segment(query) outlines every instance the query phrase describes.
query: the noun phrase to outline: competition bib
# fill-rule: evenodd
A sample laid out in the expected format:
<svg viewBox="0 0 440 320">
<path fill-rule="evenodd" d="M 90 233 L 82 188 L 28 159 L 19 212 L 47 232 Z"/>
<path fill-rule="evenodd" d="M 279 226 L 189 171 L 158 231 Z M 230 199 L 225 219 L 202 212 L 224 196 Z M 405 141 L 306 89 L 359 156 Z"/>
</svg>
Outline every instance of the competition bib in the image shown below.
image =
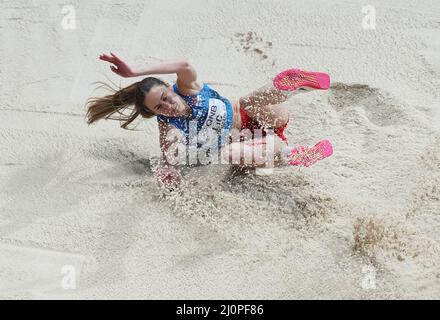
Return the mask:
<svg viewBox="0 0 440 320">
<path fill-rule="evenodd" d="M 227 115 L 226 107 L 225 103 L 221 100 L 213 98 L 209 99 L 207 114 L 206 118 L 198 134 L 198 145 L 201 146 L 202 145 L 206 147 L 210 146 L 212 147 L 217 146 L 219 137 L 221 134 L 225 124 Z"/>
<path fill-rule="evenodd" d="M 222 100 L 210 98 L 209 100 L 209 104 L 207 116 L 203 125 L 202 126 L 201 131 L 205 131 L 210 129 L 218 133 L 221 132 L 226 121 L 226 105 Z"/>
</svg>

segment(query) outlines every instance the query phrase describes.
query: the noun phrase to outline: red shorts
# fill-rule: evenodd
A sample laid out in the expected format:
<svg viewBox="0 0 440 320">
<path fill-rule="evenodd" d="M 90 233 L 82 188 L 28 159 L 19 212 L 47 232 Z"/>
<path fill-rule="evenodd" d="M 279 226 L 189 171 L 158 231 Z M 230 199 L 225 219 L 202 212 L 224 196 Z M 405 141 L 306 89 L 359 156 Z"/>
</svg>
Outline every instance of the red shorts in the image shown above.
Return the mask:
<svg viewBox="0 0 440 320">
<path fill-rule="evenodd" d="M 241 130 L 245 129 L 249 129 L 252 133 L 254 133 L 254 129 L 262 129 L 262 136 L 266 136 L 266 132 L 258 122 L 247 115 L 244 109 L 240 106 L 240 111 L 242 126 L 241 125 Z M 278 135 L 283 141 L 287 143 L 287 140 L 284 134 L 284 131 L 287 126 L 287 122 L 284 126 L 277 128 L 273 129 L 276 135 Z"/>
</svg>

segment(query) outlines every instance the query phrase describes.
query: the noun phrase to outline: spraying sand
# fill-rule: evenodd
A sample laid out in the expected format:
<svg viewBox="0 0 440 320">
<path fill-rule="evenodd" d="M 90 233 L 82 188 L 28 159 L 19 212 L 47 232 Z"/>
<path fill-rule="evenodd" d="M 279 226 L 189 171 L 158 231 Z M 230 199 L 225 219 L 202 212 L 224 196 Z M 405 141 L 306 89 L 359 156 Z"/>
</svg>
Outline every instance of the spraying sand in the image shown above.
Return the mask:
<svg viewBox="0 0 440 320">
<path fill-rule="evenodd" d="M 435 0 L 371 2 L 376 14 L 375 29 L 365 27 L 362 1 L 316 1 L 312 4 L 299 1 L 180 1 L 154 2 L 133 0 L 122 3 L 113 1 L 73 1 L 73 8 L 56 1 L 3 1 L 0 5 L 0 299 L 96 298 L 187 299 L 312 299 L 440 298 L 440 59 L 440 11 Z M 87 127 L 83 103 L 92 93 L 94 81 L 110 79 L 123 87 L 135 80 L 118 78 L 97 58 L 100 53 L 114 51 L 139 66 L 170 58 L 188 57 L 197 69 L 199 80 L 208 83 L 226 97 L 237 98 L 265 84 L 279 71 L 291 67 L 327 72 L 333 77 L 331 90 L 297 95 L 285 102 L 293 115 L 286 133 L 290 145 L 310 145 L 326 137 L 332 141 L 335 155 L 309 168 L 278 168 L 269 176 L 245 175 L 221 165 L 185 169 L 183 189 L 167 194 L 159 189 L 152 173 L 159 154 L 157 121 L 139 121 L 138 131 L 121 130 L 117 121 L 102 121 Z M 75 9 L 75 24 L 64 19 Z M 176 78 L 170 75 L 161 78 L 171 82 Z"/>
</svg>

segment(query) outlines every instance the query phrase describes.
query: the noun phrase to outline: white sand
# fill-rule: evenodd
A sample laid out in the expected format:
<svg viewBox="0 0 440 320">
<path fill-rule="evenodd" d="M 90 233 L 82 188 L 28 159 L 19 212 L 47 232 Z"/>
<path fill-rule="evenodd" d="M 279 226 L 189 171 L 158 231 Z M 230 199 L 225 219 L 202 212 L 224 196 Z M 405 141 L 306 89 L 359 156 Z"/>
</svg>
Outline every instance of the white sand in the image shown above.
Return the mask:
<svg viewBox="0 0 440 320">
<path fill-rule="evenodd" d="M 364 1 L 211 1 L 71 1 L 76 10 L 77 25 L 75 31 L 61 28 L 63 1 L 0 1 L 0 298 L 164 298 L 244 298 L 302 298 L 440 298 L 440 8 L 435 0 L 370 1 L 376 10 L 376 30 L 362 29 Z M 226 167 L 206 167 L 186 171 L 184 191 L 164 197 L 152 177 L 150 161 L 159 155 L 156 121 L 141 122 L 135 132 L 122 130 L 117 121 L 102 121 L 89 127 L 85 124 L 83 103 L 93 90 L 92 82 L 108 77 L 124 86 L 134 79 L 118 79 L 97 56 L 111 50 L 139 66 L 169 58 L 188 57 L 196 67 L 201 81 L 210 82 L 223 95 L 236 98 L 264 84 L 281 69 L 292 67 L 329 72 L 333 82 L 332 90 L 295 96 L 287 102 L 293 118 L 286 133 L 291 144 L 312 144 L 325 137 L 334 142 L 335 155 L 311 168 L 278 169 L 270 176 L 234 176 Z M 65 289 L 65 266 L 72 266 L 76 276 L 75 289 Z M 247 45 L 240 33 L 255 32 L 260 41 Z M 172 75 L 162 78 L 173 81 Z"/>
</svg>

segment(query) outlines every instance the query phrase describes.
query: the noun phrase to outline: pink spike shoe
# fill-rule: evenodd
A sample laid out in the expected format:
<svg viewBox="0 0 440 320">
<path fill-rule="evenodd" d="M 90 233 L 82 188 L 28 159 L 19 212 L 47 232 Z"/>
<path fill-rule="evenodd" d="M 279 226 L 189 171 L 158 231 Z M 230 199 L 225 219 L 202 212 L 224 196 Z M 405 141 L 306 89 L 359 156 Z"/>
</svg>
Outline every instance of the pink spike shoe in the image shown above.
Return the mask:
<svg viewBox="0 0 440 320">
<path fill-rule="evenodd" d="M 298 69 L 288 69 L 278 74 L 273 80 L 273 84 L 277 89 L 281 90 L 290 91 L 294 91 L 298 89 L 307 90 L 311 90 L 315 89 L 324 90 L 328 89 L 330 86 L 330 78 L 328 74 L 319 72 L 311 72 L 305 71 Z"/>
<path fill-rule="evenodd" d="M 316 163 L 317 161 L 325 159 L 333 154 L 333 148 L 331 142 L 328 140 L 322 140 L 312 147 L 308 147 L 300 146 L 293 149 L 287 157 L 288 164 L 294 166 L 303 166 L 308 167 Z"/>
</svg>

